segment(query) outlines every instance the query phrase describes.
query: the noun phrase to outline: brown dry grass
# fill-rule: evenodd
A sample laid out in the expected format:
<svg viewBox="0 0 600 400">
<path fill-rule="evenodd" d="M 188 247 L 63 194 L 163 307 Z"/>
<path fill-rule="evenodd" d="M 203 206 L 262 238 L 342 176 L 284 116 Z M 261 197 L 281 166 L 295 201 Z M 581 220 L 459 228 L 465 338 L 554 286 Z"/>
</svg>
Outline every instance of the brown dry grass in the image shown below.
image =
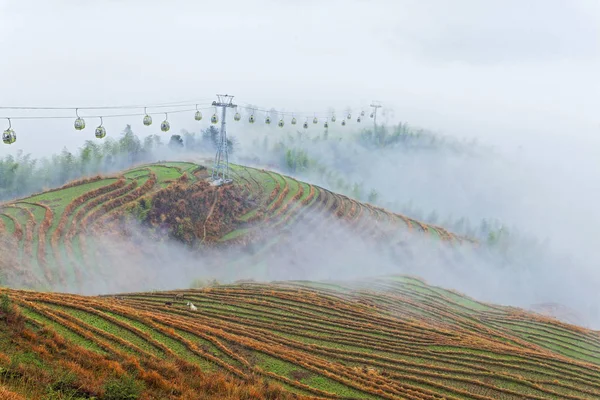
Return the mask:
<svg viewBox="0 0 600 400">
<path fill-rule="evenodd" d="M 281 388 L 253 375 L 243 380 L 222 372 L 209 374 L 202 372 L 199 367 L 181 359 L 159 359 L 148 356 L 127 354 L 103 344 L 107 354 L 100 354 L 77 345 L 56 333 L 52 328 L 30 321 L 33 326 L 25 326 L 19 307 L 13 306 L 9 312 L 3 314 L 0 323 L 0 334 L 3 340 L 0 346 L 0 367 L 3 372 L 2 382 L 4 386 L 0 386 L 0 400 L 21 400 L 25 398 L 10 387 L 17 387 L 22 391 L 27 390 L 29 400 L 47 399 L 48 388 L 53 388 L 64 395 L 70 393 L 79 397 L 103 398 L 107 389 L 107 382 L 134 379 L 143 387 L 138 399 L 226 399 L 230 400 L 291 399 L 299 397 L 285 392 Z M 19 354 L 33 354 L 38 362 L 20 362 L 14 357 Z M 83 335 L 83 332 L 60 318 L 54 319 Z M 36 312 L 44 312 L 44 307 L 35 305 Z M 104 341 L 98 337 L 97 342 Z"/>
<path fill-rule="evenodd" d="M 0 386 L 0 399 L 5 400 L 26 400 L 25 397 L 13 392 L 2 386 Z"/>
</svg>

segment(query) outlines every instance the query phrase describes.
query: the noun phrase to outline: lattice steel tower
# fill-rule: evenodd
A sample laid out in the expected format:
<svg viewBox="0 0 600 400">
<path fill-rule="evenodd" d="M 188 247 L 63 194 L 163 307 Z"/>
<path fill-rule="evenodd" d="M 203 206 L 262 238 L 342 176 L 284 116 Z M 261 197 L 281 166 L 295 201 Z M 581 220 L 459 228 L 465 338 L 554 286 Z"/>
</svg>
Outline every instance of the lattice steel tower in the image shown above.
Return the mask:
<svg viewBox="0 0 600 400">
<path fill-rule="evenodd" d="M 213 167 L 212 176 L 213 185 L 220 185 L 233 182 L 230 176 L 230 172 L 228 160 L 228 143 L 226 131 L 226 112 L 227 108 L 234 108 L 237 106 L 232 103 L 234 96 L 217 94 L 217 101 L 212 102 L 213 106 L 222 108 L 221 119 L 221 127 L 217 147 L 217 151 Z"/>
<path fill-rule="evenodd" d="M 376 132 L 377 126 L 377 122 L 376 124 L 377 116 L 377 110 L 382 107 L 381 103 L 378 101 L 373 101 L 370 106 L 371 108 L 372 106 L 373 110 L 371 114 L 371 116 L 374 120 L 374 129 Z"/>
</svg>

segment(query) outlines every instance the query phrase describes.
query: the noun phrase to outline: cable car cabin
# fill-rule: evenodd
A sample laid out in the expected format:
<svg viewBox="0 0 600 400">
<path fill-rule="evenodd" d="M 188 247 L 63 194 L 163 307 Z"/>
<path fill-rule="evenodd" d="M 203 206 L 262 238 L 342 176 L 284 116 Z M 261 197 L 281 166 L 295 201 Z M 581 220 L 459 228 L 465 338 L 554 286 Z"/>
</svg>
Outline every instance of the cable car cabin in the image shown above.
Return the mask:
<svg viewBox="0 0 600 400">
<path fill-rule="evenodd" d="M 195 115 L 194 117 L 196 121 L 201 121 L 203 117 L 202 113 L 200 111 L 196 111 Z"/>
<path fill-rule="evenodd" d="M 305 129 L 309 128 L 308 127 L 308 122 L 304 122 L 303 127 Z"/>
<path fill-rule="evenodd" d="M 265 120 L 266 125 L 267 124 L 270 124 L 271 122 L 271 118 L 267 116 Z"/>
<path fill-rule="evenodd" d="M 282 128 L 283 126 L 284 128 L 284 120 L 282 119 L 278 122 L 278 126 Z"/>
<path fill-rule="evenodd" d="M 106 135 L 106 129 L 102 126 L 98 126 L 95 131 L 95 137 L 99 139 L 103 139 Z"/>
<path fill-rule="evenodd" d="M 241 116 L 239 112 L 236 112 L 234 116 L 234 120 L 236 121 L 240 121 L 241 120 Z"/>
<path fill-rule="evenodd" d="M 336 122 L 336 117 L 334 114 L 331 118 L 332 123 L 333 122 Z"/>
<path fill-rule="evenodd" d="M 249 119 L 249 123 L 253 123 L 255 122 L 255 118 L 254 115 L 250 115 Z"/>
<path fill-rule="evenodd" d="M 13 144 L 16 140 L 16 134 L 13 129 L 8 129 L 4 131 L 2 135 L 2 139 L 5 144 Z"/>
<path fill-rule="evenodd" d="M 170 130 L 170 123 L 166 120 L 161 123 L 161 131 L 166 132 Z"/>
<path fill-rule="evenodd" d="M 85 120 L 79 117 L 75 120 L 74 125 L 75 129 L 78 130 L 83 130 L 85 127 Z"/>
<path fill-rule="evenodd" d="M 365 111 L 361 111 L 361 114 L 359 115 L 364 116 L 365 115 Z"/>
<path fill-rule="evenodd" d="M 348 114 L 347 117 L 348 120 L 352 119 L 351 118 L 351 114 Z"/>
<path fill-rule="evenodd" d="M 344 119 L 341 124 L 343 126 L 347 125 L 346 124 L 346 122 Z"/>
<path fill-rule="evenodd" d="M 292 117 L 291 123 L 292 125 L 296 125 L 297 123 L 297 121 L 295 117 L 293 119 Z"/>
<path fill-rule="evenodd" d="M 374 117 L 374 113 L 371 113 L 370 116 L 370 118 L 373 118 Z"/>
<path fill-rule="evenodd" d="M 215 114 L 213 114 L 211 118 L 211 123 L 213 124 L 217 124 L 218 122 L 218 116 Z"/>
<path fill-rule="evenodd" d="M 143 119 L 143 124 L 146 126 L 150 126 L 152 123 L 152 117 L 149 115 L 145 115 Z"/>
<path fill-rule="evenodd" d="M 318 122 L 318 121 L 317 117 L 314 117 L 313 122 L 313 124 L 317 124 Z"/>
<path fill-rule="evenodd" d="M 361 118 L 360 115 L 357 119 L 357 123 L 360 123 L 361 122 Z"/>
<path fill-rule="evenodd" d="M 328 129 L 328 122 L 325 122 L 324 124 L 324 128 L 327 129 Z"/>
</svg>

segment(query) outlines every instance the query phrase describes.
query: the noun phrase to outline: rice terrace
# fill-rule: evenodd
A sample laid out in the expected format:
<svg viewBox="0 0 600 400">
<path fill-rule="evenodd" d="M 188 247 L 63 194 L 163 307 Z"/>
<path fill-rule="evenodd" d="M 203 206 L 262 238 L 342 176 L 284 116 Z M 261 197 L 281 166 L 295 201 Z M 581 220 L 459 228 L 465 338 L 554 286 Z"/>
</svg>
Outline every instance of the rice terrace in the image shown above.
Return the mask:
<svg viewBox="0 0 600 400">
<path fill-rule="evenodd" d="M 151 398 L 199 398 L 198 390 L 215 397 L 250 398 L 333 398 L 496 399 L 597 398 L 600 392 L 600 338 L 593 332 L 517 309 L 486 304 L 408 276 L 392 276 L 364 281 L 336 282 L 293 281 L 266 283 L 244 282 L 173 291 L 129 293 L 89 297 L 27 290 L 3 289 L 3 318 L 2 363 L 2 382 L 14 397 L 39 395 L 50 386 L 79 398 L 102 397 L 110 383 L 135 379 L 142 395 Z M 31 288 L 53 287 L 76 292 L 91 270 L 102 267 L 101 252 L 93 235 L 117 230 L 116 226 L 134 214 L 150 226 L 173 225 L 165 234 L 176 235 L 186 242 L 204 241 L 222 247 L 255 242 L 264 244 L 238 263 L 253 263 L 275 243 L 263 240 L 261 230 L 291 228 L 311 210 L 322 216 L 309 222 L 315 231 L 326 219 L 336 219 L 370 239 L 384 237 L 392 243 L 404 235 L 422 235 L 450 246 L 477 245 L 442 228 L 387 211 L 277 173 L 233 165 L 234 184 L 214 187 L 207 183 L 208 168 L 193 163 L 165 162 L 140 166 L 113 176 L 97 176 L 69 183 L 60 188 L 2 204 L 0 218 L 5 247 L 17 249 L 14 262 L 3 266 L 3 278 Z"/>
<path fill-rule="evenodd" d="M 600 212 L 598 140 L 600 6 L 594 0 L 546 1 L 347 0 L 322 2 L 257 0 L 144 2 L 131 0 L 86 2 L 0 1 L 0 49 L 7 62 L 0 62 L 0 338 L 0 400 L 380 400 L 600 400 Z"/>
</svg>

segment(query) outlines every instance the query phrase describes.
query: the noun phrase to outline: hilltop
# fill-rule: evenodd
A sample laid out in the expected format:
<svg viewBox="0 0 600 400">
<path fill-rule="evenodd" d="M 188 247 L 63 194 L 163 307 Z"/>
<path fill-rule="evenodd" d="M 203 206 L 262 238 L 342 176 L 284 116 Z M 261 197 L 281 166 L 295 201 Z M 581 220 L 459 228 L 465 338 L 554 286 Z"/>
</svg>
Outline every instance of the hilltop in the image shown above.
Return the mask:
<svg viewBox="0 0 600 400">
<path fill-rule="evenodd" d="M 3 290 L 3 309 L 17 308 L 1 316 L 21 323 L 0 324 L 0 378 L 7 390 L 37 399 L 44 393 L 71 393 L 76 398 L 130 398 L 109 396 L 116 386 L 135 392 L 142 398 L 205 398 L 284 399 L 291 395 L 304 398 L 389 399 L 592 399 L 600 397 L 600 338 L 597 333 L 511 308 L 482 303 L 411 277 L 396 276 L 355 282 L 320 282 L 292 281 L 267 284 L 249 282 L 192 290 L 136 293 L 99 297 Z M 197 310 L 185 306 L 191 301 Z"/>
<path fill-rule="evenodd" d="M 64 290 L 80 293 L 89 271 L 100 271 L 114 246 L 103 246 L 100 237 L 119 236 L 110 243 L 118 243 L 123 254 L 133 256 L 143 251 L 129 235 L 132 226 L 139 227 L 143 237 L 156 243 L 174 238 L 192 249 L 234 246 L 250 249 L 240 261 L 250 266 L 265 262 L 265 254 L 283 242 L 300 221 L 315 231 L 332 221 L 338 222 L 365 239 L 382 240 L 393 244 L 402 243 L 408 235 L 416 234 L 452 244 L 460 244 L 465 240 L 440 227 L 423 223 L 274 172 L 234 165 L 232 169 L 234 184 L 217 187 L 208 184 L 209 172 L 205 166 L 182 162 L 164 162 L 139 166 L 112 176 L 97 176 L 72 182 L 62 187 L 0 205 L 0 237 L 4 237 L 4 248 L 15 249 L 4 256 L 3 282 L 25 288 Z"/>
</svg>

